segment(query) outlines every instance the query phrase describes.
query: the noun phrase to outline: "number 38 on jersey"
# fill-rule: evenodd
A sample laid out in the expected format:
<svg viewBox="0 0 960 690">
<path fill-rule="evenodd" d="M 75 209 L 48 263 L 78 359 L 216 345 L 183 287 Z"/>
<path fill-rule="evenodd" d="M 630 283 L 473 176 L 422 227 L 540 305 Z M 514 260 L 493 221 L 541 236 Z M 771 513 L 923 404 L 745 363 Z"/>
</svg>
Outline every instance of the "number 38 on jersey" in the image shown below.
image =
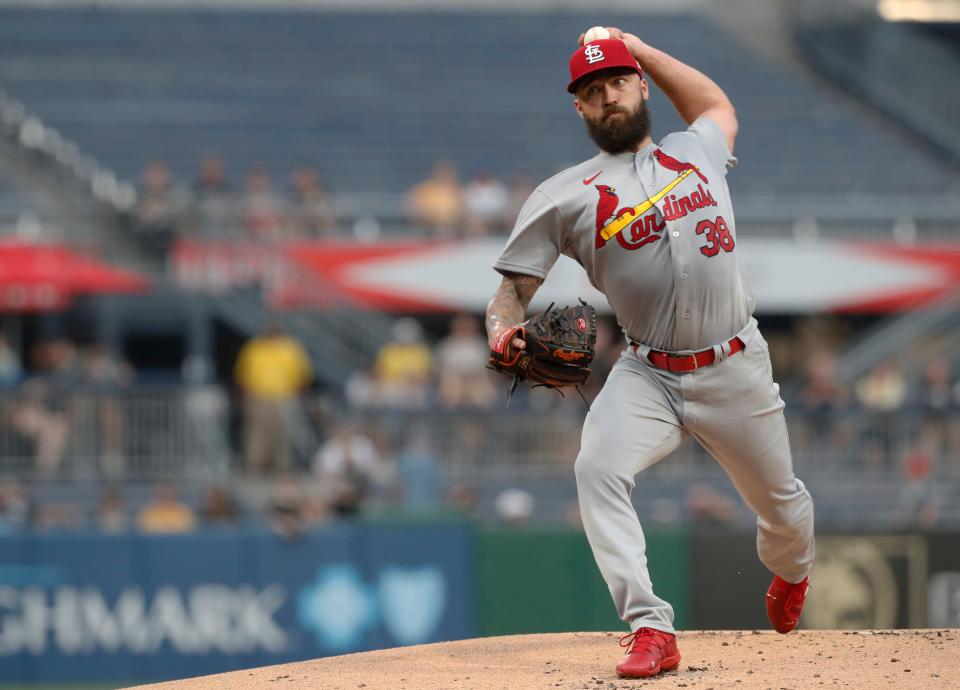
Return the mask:
<svg viewBox="0 0 960 690">
<path fill-rule="evenodd" d="M 716 256 L 722 250 L 727 253 L 732 252 L 735 246 L 735 241 L 723 216 L 719 216 L 714 220 L 704 220 L 699 222 L 695 229 L 696 235 L 705 235 L 706 243 L 700 247 L 701 253 L 708 257 Z"/>
</svg>

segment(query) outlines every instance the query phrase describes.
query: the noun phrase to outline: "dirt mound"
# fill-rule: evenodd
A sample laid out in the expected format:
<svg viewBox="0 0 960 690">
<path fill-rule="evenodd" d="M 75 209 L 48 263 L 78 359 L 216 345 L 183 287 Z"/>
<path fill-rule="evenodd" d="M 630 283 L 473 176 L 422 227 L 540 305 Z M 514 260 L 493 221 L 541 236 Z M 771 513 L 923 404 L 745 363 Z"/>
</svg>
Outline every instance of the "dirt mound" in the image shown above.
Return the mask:
<svg viewBox="0 0 960 690">
<path fill-rule="evenodd" d="M 477 639 L 368 652 L 248 670 L 141 687 L 156 690 L 319 690 L 462 690 L 573 689 L 616 690 L 641 687 L 709 689 L 734 688 L 738 690 L 758 689 L 875 688 L 884 687 L 936 689 L 960 687 L 960 630 L 915 630 L 907 631 L 798 631 L 785 636 L 770 632 L 681 632 L 679 646 L 683 658 L 678 670 L 650 680 L 618 680 L 613 669 L 620 656 L 617 633 L 577 633 L 524 635 Z"/>
</svg>

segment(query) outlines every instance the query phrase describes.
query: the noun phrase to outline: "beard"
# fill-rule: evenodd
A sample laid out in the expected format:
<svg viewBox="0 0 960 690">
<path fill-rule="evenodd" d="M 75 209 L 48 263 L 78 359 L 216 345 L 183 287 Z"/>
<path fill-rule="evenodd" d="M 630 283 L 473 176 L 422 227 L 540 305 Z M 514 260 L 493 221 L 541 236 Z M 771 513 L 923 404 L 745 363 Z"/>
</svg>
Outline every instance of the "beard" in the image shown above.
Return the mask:
<svg viewBox="0 0 960 690">
<path fill-rule="evenodd" d="M 613 106 L 605 110 L 599 118 L 595 119 L 586 116 L 584 118 L 589 136 L 600 149 L 610 154 L 616 154 L 633 149 L 649 135 L 651 124 L 650 114 L 645 100 L 641 100 L 640 105 L 632 113 L 626 108 L 619 106 Z M 613 113 L 623 113 L 622 117 L 608 117 Z"/>
</svg>

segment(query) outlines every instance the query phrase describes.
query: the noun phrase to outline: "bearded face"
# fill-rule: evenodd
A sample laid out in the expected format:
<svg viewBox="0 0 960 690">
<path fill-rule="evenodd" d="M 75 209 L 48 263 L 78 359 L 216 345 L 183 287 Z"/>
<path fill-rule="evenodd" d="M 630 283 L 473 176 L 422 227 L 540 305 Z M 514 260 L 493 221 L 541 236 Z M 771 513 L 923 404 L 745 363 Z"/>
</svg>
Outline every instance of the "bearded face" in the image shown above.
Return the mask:
<svg viewBox="0 0 960 690">
<path fill-rule="evenodd" d="M 637 107 L 633 109 L 620 105 L 612 105 L 605 107 L 602 113 L 596 118 L 583 114 L 589 136 L 600 149 L 611 154 L 615 154 L 634 149 L 650 134 L 651 121 L 646 101 L 641 98 Z"/>
</svg>

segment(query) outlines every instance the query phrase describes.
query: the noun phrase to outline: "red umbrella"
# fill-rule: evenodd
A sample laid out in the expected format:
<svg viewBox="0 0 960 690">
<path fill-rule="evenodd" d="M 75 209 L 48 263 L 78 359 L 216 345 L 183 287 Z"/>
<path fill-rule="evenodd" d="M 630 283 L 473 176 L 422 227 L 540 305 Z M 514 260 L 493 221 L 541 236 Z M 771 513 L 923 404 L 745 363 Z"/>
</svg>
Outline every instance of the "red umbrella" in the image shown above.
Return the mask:
<svg viewBox="0 0 960 690">
<path fill-rule="evenodd" d="M 60 245 L 27 243 L 17 240 L 0 242 L 0 311 L 38 311 L 59 310 L 67 307 L 75 295 L 98 293 L 137 293 L 147 289 L 150 281 L 138 273 L 114 267 Z"/>
</svg>

